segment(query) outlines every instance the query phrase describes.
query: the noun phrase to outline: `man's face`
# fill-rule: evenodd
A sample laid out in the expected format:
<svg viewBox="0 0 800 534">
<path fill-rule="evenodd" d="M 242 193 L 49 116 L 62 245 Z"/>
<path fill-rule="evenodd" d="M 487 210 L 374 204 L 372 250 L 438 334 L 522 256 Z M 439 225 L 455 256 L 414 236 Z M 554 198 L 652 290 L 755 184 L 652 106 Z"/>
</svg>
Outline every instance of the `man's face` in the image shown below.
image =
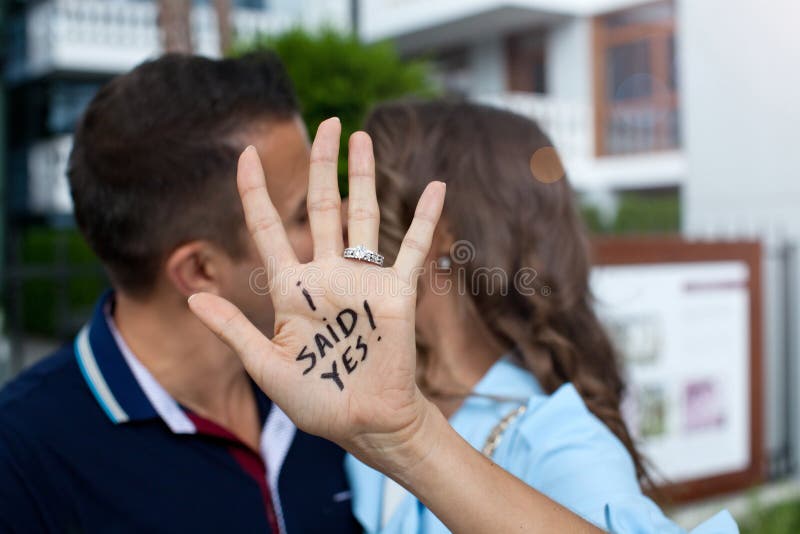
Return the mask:
<svg viewBox="0 0 800 534">
<path fill-rule="evenodd" d="M 244 144 L 253 144 L 260 156 L 270 197 L 283 222 L 288 237 L 300 262 L 305 263 L 312 259 L 312 243 L 306 208 L 310 146 L 307 133 L 302 120 L 298 117 L 290 120 L 265 123 L 249 130 L 244 137 Z M 266 277 L 263 273 L 263 263 L 249 234 L 246 238 L 249 247 L 246 256 L 235 263 L 230 292 L 226 297 L 237 305 L 250 320 L 265 333 L 272 335 L 274 315 L 269 297 L 265 295 Z"/>
<path fill-rule="evenodd" d="M 313 248 L 308 220 L 306 204 L 310 158 L 310 144 L 304 123 L 297 117 L 293 119 L 258 128 L 248 135 L 248 140 L 258 151 L 265 173 L 267 185 L 271 200 L 281 217 L 288 237 L 300 262 L 305 263 L 311 261 Z"/>
</svg>

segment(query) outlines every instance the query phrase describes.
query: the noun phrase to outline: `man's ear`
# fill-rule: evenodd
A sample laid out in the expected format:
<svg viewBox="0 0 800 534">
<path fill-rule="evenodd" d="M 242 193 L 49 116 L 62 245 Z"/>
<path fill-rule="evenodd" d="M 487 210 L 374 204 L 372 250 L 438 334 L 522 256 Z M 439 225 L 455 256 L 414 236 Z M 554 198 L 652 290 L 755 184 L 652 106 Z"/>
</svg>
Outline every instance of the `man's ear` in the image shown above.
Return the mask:
<svg viewBox="0 0 800 534">
<path fill-rule="evenodd" d="M 221 275 L 224 269 L 224 263 L 231 261 L 218 248 L 206 241 L 193 241 L 177 247 L 168 257 L 165 263 L 165 273 L 167 278 L 178 291 L 187 298 L 191 295 L 198 292 L 209 292 L 215 294 L 220 294 Z"/>
</svg>

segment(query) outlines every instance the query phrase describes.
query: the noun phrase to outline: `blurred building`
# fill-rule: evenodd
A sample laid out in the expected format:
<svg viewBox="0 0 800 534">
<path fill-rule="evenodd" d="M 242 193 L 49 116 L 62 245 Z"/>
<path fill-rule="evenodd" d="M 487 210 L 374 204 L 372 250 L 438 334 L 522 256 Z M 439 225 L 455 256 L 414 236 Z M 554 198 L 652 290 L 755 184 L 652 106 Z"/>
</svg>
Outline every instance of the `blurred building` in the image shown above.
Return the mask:
<svg viewBox="0 0 800 534">
<path fill-rule="evenodd" d="M 682 101 L 677 82 L 675 9 L 673 3 L 632 0 L 533 0 L 509 2 L 486 0 L 441 0 L 436 2 L 377 0 L 362 0 L 361 35 L 368 40 L 393 38 L 405 54 L 431 57 L 437 65 L 440 78 L 445 88 L 534 117 L 549 134 L 561 153 L 573 184 L 580 190 L 613 199 L 607 193 L 624 190 L 677 190 L 684 182 L 688 173 L 681 131 L 680 109 Z"/>
<path fill-rule="evenodd" d="M 70 134 L 76 121 L 98 88 L 112 76 L 127 71 L 139 63 L 160 53 L 159 28 L 157 24 L 157 6 L 155 0 L 15 0 L 8 13 L 7 50 L 4 76 L 9 87 L 10 128 L 13 133 L 10 149 L 10 181 L 11 211 L 50 215 L 71 212 L 68 188 L 64 176 L 65 163 L 71 144 Z M 246 38 L 257 33 L 275 34 L 297 25 L 313 27 L 325 24 L 349 28 L 350 14 L 346 3 L 321 0 L 232 0 L 232 25 L 237 37 Z M 194 49 L 197 53 L 212 56 L 220 55 L 216 16 L 210 0 L 195 0 L 191 18 Z"/>
<path fill-rule="evenodd" d="M 52 349 L 52 339 L 66 339 L 77 331 L 89 311 L 83 299 L 92 299 L 105 285 L 103 274 L 75 230 L 66 170 L 75 124 L 98 89 L 111 78 L 162 52 L 156 0 L 2 0 L 0 17 L 3 33 L 3 92 L 6 112 L 3 120 L 5 136 L 0 136 L 3 194 L 0 213 L 0 277 L 4 289 L 0 309 L 0 333 L 8 331 L 12 344 L 11 359 L 0 337 L 0 383 L 33 360 Z M 352 5 L 347 1 L 309 0 L 231 0 L 231 26 L 237 38 L 247 39 L 257 34 L 276 34 L 297 26 L 311 29 L 324 25 L 350 30 Z M 194 0 L 191 14 L 192 46 L 198 54 L 219 56 L 218 26 L 212 0 Z"/>
<path fill-rule="evenodd" d="M 790 0 L 755 2 L 748 0 L 433 0 L 360 0 L 360 33 L 365 40 L 394 39 L 406 55 L 433 58 L 444 87 L 482 101 L 502 106 L 536 119 L 558 147 L 573 185 L 590 200 L 613 212 L 621 194 L 632 191 L 680 198 L 680 229 L 686 237 L 714 239 L 758 239 L 764 246 L 764 362 L 765 442 L 773 475 L 793 471 L 800 450 L 797 385 L 800 381 L 798 320 L 800 270 L 796 253 L 800 235 L 800 151 L 796 147 L 796 128 L 800 121 L 800 42 L 797 38 L 800 3 Z"/>
</svg>

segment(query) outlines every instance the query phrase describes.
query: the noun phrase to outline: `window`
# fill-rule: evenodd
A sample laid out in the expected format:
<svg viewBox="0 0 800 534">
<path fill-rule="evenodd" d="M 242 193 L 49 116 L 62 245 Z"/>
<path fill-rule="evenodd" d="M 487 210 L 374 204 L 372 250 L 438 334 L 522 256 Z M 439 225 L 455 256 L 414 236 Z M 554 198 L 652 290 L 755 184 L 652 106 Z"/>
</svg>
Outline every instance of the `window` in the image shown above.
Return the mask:
<svg viewBox="0 0 800 534">
<path fill-rule="evenodd" d="M 100 82 L 84 82 L 68 80 L 56 80 L 49 87 L 49 107 L 46 120 L 46 131 L 51 134 L 58 134 L 71 132 L 94 96 L 101 86 Z"/>
<path fill-rule="evenodd" d="M 540 33 L 526 33 L 509 37 L 506 43 L 506 53 L 508 69 L 508 90 L 515 91 L 542 93 L 546 93 L 546 78 L 545 57 L 544 36 Z"/>
<path fill-rule="evenodd" d="M 434 78 L 445 93 L 449 95 L 467 95 L 471 86 L 472 78 L 472 72 L 467 48 L 454 48 L 440 53 L 434 60 Z"/>
<path fill-rule="evenodd" d="M 617 155 L 677 149 L 680 145 L 675 49 L 674 12 L 672 1 L 662 1 L 599 17 L 595 21 L 596 146 L 599 155 Z"/>
</svg>

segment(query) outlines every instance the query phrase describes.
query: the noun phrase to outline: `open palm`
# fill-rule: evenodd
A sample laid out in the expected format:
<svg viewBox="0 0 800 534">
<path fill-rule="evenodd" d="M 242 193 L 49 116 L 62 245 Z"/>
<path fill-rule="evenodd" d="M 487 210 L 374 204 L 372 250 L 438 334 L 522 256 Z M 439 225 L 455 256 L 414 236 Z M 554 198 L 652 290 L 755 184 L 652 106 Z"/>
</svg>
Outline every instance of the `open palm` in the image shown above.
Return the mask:
<svg viewBox="0 0 800 534">
<path fill-rule="evenodd" d="M 426 403 L 415 383 L 416 346 L 415 333 L 416 277 L 426 257 L 444 199 L 444 183 L 432 182 L 421 196 L 414 219 L 393 266 L 385 268 L 342 257 L 343 247 L 340 219 L 340 200 L 336 169 L 341 128 L 338 119 L 329 119 L 320 125 L 311 150 L 308 209 L 314 245 L 314 261 L 301 265 L 295 256 L 278 215 L 268 196 L 261 164 L 254 148 L 248 147 L 240 157 L 237 181 L 248 227 L 265 264 L 276 318 L 274 338 L 268 339 L 229 301 L 207 293 L 193 295 L 189 304 L 194 313 L 240 356 L 249 374 L 302 430 L 333 440 L 374 466 L 383 450 L 410 438 L 423 419 Z M 351 244 L 377 251 L 379 220 L 371 139 L 360 131 L 350 139 L 348 236 Z"/>
</svg>

